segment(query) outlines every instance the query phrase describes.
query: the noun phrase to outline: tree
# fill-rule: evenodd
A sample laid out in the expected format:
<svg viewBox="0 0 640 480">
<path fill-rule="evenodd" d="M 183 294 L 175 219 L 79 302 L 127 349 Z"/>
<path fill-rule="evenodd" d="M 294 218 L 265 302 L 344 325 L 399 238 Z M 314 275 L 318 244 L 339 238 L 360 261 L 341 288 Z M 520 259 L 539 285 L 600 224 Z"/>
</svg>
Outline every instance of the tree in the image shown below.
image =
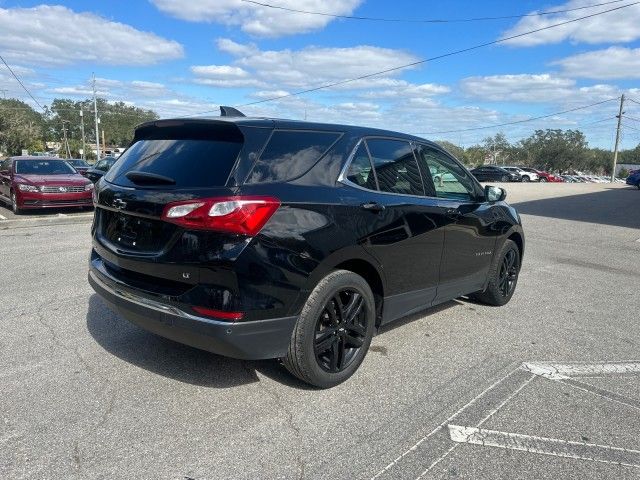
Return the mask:
<svg viewBox="0 0 640 480">
<path fill-rule="evenodd" d="M 545 129 L 547 130 L 537 130 L 529 137 L 521 142 L 521 146 L 528 150 L 531 162 L 538 168 L 550 171 L 569 171 L 579 169 L 586 163 L 588 145 L 585 137 L 583 133 L 577 130 Z"/>
<path fill-rule="evenodd" d="M 44 143 L 43 132 L 44 120 L 43 115 L 36 111 L 27 104 L 21 101 L 14 99 L 0 99 L 0 151 L 4 152 L 9 155 L 21 155 L 23 148 L 31 152 L 44 150 Z"/>
<path fill-rule="evenodd" d="M 436 143 L 455 157 L 463 162 L 464 152 L 464 148 L 463 148 L 448 141 L 443 140 L 441 141 L 436 141 Z"/>
<path fill-rule="evenodd" d="M 98 139 L 102 144 L 102 130 L 104 130 L 106 143 L 111 146 L 127 146 L 133 138 L 134 129 L 139 124 L 159 118 L 157 114 L 150 110 L 143 109 L 121 102 L 110 103 L 106 100 L 98 98 L 97 103 L 98 114 L 100 121 Z M 52 115 L 48 123 L 52 136 L 57 139 L 63 139 L 62 125 L 64 121 L 70 143 L 82 142 L 81 129 L 80 109 L 84 114 L 85 136 L 86 143 L 94 144 L 96 140 L 93 100 L 89 99 L 78 101 L 68 99 L 55 99 L 50 106 Z"/>
<path fill-rule="evenodd" d="M 492 137 L 486 137 L 483 141 L 483 145 L 486 151 L 491 157 L 491 163 L 503 163 L 510 157 L 511 145 L 507 139 L 505 133 L 500 132 Z"/>
</svg>

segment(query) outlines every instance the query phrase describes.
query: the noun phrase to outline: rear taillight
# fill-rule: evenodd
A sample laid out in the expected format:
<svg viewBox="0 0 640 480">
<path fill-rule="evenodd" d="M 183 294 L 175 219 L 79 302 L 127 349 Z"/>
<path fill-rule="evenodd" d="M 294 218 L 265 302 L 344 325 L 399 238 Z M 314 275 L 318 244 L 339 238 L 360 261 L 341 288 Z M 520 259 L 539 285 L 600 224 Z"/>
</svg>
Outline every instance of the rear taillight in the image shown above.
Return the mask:
<svg viewBox="0 0 640 480">
<path fill-rule="evenodd" d="M 280 201 L 274 197 L 251 196 L 238 196 L 232 197 L 204 198 L 170 203 L 164 207 L 162 220 L 188 228 L 211 230 L 254 236 L 259 232 L 280 205 Z"/>
</svg>

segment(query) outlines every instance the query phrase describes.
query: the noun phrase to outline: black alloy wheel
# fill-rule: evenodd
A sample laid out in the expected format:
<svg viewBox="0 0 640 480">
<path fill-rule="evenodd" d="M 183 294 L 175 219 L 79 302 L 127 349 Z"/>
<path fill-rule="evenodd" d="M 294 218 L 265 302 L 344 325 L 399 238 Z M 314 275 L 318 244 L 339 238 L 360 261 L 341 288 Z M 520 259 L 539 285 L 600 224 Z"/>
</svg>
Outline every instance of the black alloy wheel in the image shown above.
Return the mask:
<svg viewBox="0 0 640 480">
<path fill-rule="evenodd" d="M 523 176 L 522 177 L 522 182 L 530 182 L 530 180 L 529 176 L 525 175 Z"/>
<path fill-rule="evenodd" d="M 505 253 L 500 267 L 498 288 L 503 297 L 510 297 L 515 287 L 519 269 L 519 262 L 517 250 L 510 249 Z"/>
<path fill-rule="evenodd" d="M 539 182 L 543 183 L 547 182 L 547 179 L 544 177 L 540 177 L 539 180 Z"/>
<path fill-rule="evenodd" d="M 509 177 L 508 175 L 504 175 L 501 177 L 501 181 L 503 182 L 507 182 L 509 181 Z"/>
<path fill-rule="evenodd" d="M 341 372 L 351 364 L 364 344 L 366 337 L 368 319 L 364 311 L 364 297 L 356 291 L 351 289 L 345 289 L 337 292 L 326 304 L 316 323 L 314 346 L 314 353 L 319 366 L 325 371 L 333 373 Z"/>
<path fill-rule="evenodd" d="M 513 240 L 508 239 L 494 258 L 489 274 L 489 279 L 488 284 L 485 290 L 470 295 L 469 297 L 480 302 L 490 305 L 497 306 L 502 306 L 509 302 L 515 291 L 518 279 L 521 264 L 520 257 L 520 250 Z"/>
<path fill-rule="evenodd" d="M 357 370 L 367 354 L 374 332 L 376 316 L 375 299 L 368 282 L 358 274 L 345 270 L 337 270 L 328 274 L 318 283 L 309 296 L 300 314 L 292 335 L 287 355 L 282 358 L 283 365 L 294 375 L 305 382 L 320 388 L 329 388 L 345 381 Z"/>
</svg>

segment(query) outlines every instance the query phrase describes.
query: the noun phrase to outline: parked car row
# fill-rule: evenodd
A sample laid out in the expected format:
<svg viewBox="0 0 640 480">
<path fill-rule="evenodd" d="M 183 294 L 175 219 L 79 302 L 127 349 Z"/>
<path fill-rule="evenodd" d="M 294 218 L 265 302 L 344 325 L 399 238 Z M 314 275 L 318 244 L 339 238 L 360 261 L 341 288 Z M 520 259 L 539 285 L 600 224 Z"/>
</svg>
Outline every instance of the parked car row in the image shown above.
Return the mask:
<svg viewBox="0 0 640 480">
<path fill-rule="evenodd" d="M 507 166 L 484 165 L 471 170 L 474 177 L 480 181 L 518 182 L 561 182 L 562 180 L 555 176 L 546 172 L 527 167 Z"/>
<path fill-rule="evenodd" d="M 543 183 L 548 182 L 585 183 L 610 183 L 611 179 L 607 176 L 592 175 L 579 172 L 574 175 L 558 175 L 528 167 L 506 166 L 484 165 L 471 170 L 471 172 L 478 181 L 485 182 L 539 182 Z M 629 179 L 626 183 L 635 186 L 637 183 L 637 175 L 640 171 L 630 172 Z M 624 179 L 616 179 L 615 183 L 625 183 Z"/>
</svg>

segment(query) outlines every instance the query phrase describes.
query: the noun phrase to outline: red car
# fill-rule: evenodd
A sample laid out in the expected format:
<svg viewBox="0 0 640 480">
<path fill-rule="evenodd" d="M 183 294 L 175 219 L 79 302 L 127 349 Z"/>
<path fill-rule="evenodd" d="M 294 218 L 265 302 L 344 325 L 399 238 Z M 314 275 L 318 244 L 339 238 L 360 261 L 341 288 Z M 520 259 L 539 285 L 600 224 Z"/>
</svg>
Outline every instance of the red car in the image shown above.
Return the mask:
<svg viewBox="0 0 640 480">
<path fill-rule="evenodd" d="M 67 207 L 93 207 L 92 199 L 93 183 L 81 175 L 65 161 L 57 158 L 19 156 L 9 158 L 0 162 L 0 199 L 10 204 L 14 213 L 19 214 L 26 209 L 54 208 Z"/>
<path fill-rule="evenodd" d="M 544 171 L 540 171 L 529 167 L 519 167 L 523 170 L 538 174 L 539 178 L 539 182 L 564 182 L 564 179 Z"/>
</svg>

